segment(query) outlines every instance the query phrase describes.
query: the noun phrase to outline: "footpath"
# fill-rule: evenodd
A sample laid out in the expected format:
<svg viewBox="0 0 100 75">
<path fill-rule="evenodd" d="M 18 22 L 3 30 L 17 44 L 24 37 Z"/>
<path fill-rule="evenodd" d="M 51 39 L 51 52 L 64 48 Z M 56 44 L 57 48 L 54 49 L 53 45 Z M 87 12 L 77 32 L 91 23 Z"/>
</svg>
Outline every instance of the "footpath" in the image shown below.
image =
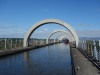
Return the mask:
<svg viewBox="0 0 100 75">
<path fill-rule="evenodd" d="M 73 65 L 75 70 L 74 70 L 76 74 L 77 75 L 100 75 L 100 71 L 95 67 L 91 61 L 89 61 L 89 59 L 84 56 L 77 48 L 73 47 L 71 49 L 72 60 L 74 65 Z"/>
</svg>

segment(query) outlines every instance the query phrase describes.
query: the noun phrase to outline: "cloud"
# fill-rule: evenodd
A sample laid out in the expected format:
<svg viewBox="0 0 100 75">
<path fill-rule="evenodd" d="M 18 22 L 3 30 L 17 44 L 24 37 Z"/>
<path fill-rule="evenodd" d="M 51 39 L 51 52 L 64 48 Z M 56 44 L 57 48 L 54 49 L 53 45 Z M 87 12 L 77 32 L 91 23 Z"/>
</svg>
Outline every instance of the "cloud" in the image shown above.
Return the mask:
<svg viewBox="0 0 100 75">
<path fill-rule="evenodd" d="M 90 26 L 90 24 L 83 24 L 79 23 L 81 24 L 77 24 L 77 26 L 82 27 L 86 26 Z"/>
<path fill-rule="evenodd" d="M 100 30 L 79 30 L 77 31 L 76 31 L 79 37 L 100 37 Z"/>
<path fill-rule="evenodd" d="M 25 33 L 25 31 L 16 27 L 8 28 L 10 27 L 6 28 L 8 27 L 3 27 L 1 28 L 0 29 L 0 38 L 5 38 L 14 37 L 12 38 L 17 37 L 15 38 L 20 37 L 24 37 Z"/>
<path fill-rule="evenodd" d="M 47 31 L 49 29 L 46 28 L 43 30 Z"/>
</svg>

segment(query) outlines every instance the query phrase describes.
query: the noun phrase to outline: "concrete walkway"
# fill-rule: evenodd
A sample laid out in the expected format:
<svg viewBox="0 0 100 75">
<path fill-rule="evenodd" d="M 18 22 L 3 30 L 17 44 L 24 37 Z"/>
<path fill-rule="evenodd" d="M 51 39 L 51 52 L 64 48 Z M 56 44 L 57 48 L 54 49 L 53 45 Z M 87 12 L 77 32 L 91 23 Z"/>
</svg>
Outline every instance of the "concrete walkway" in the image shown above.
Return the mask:
<svg viewBox="0 0 100 75">
<path fill-rule="evenodd" d="M 100 75 L 100 71 L 92 64 L 94 63 L 92 63 L 87 59 L 89 58 L 87 58 L 76 48 L 71 48 L 72 56 L 74 64 L 76 75 Z"/>
</svg>

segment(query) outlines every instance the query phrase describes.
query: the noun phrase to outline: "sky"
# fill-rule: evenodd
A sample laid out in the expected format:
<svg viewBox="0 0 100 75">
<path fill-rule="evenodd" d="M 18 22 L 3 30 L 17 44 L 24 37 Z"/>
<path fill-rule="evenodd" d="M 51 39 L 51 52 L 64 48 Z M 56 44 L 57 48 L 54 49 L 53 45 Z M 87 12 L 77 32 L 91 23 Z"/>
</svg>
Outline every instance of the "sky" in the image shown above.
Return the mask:
<svg viewBox="0 0 100 75">
<path fill-rule="evenodd" d="M 75 30 L 79 37 L 100 37 L 100 0 L 0 0 L 0 38 L 15 38 L 13 37 L 21 38 L 19 37 L 23 38 L 30 27 L 36 23 L 42 20 L 47 19 L 58 19 L 63 21 L 67 23 Z M 34 37 L 43 38 L 47 37 L 50 33 L 56 30 L 67 30 L 63 27 L 55 24 L 47 24 L 49 25 L 44 25 L 37 29 L 32 35 Z"/>
</svg>

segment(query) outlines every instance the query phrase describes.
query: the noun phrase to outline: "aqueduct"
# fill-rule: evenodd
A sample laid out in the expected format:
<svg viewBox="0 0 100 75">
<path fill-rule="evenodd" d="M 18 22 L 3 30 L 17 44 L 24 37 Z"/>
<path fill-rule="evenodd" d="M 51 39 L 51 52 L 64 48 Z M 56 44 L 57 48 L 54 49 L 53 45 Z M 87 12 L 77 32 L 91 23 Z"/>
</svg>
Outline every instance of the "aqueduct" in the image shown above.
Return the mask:
<svg viewBox="0 0 100 75">
<path fill-rule="evenodd" d="M 78 36 L 75 31 L 71 26 L 64 22 L 60 20 L 54 19 L 47 19 L 43 20 L 33 25 L 26 34 L 24 38 L 23 46 L 26 47 L 29 45 L 28 42 L 29 39 L 33 32 L 38 28 L 43 25 L 52 23 L 60 25 L 66 28 L 67 29 L 68 29 L 75 39 L 76 47 L 78 47 L 79 40 Z"/>
</svg>

